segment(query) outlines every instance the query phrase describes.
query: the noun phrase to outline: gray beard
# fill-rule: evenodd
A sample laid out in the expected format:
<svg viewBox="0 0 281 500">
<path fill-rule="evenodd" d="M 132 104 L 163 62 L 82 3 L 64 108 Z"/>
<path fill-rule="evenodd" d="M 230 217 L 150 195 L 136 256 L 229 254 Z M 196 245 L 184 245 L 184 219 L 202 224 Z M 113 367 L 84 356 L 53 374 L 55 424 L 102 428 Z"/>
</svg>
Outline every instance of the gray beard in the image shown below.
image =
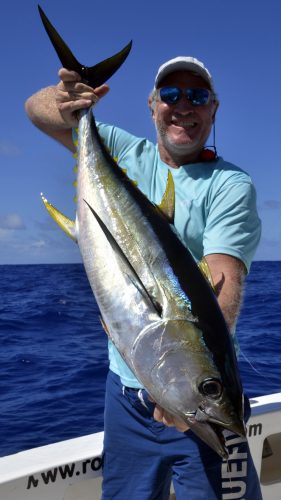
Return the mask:
<svg viewBox="0 0 281 500">
<path fill-rule="evenodd" d="M 170 154 L 176 158 L 182 158 L 187 155 L 194 154 L 192 153 L 200 152 L 202 148 L 198 148 L 198 142 L 191 144 L 186 143 L 180 144 L 175 144 L 169 141 L 168 137 L 166 132 L 161 125 L 157 127 L 155 123 L 158 142 L 158 146 L 160 143 Z"/>
</svg>

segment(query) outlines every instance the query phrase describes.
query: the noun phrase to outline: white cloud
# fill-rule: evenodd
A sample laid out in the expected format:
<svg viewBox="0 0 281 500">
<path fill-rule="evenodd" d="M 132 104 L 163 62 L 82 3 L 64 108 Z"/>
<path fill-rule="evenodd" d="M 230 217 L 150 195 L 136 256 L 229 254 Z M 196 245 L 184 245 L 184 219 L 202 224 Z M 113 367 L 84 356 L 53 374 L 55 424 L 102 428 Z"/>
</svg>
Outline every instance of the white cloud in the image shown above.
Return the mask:
<svg viewBox="0 0 281 500">
<path fill-rule="evenodd" d="M 16 144 L 10 143 L 6 141 L 0 141 L 0 156 L 7 156 L 12 157 L 19 156 L 20 154 L 20 150 L 18 146 Z"/>
<path fill-rule="evenodd" d="M 26 229 L 26 227 L 22 218 L 19 214 L 13 213 L 15 214 L 0 215 L 0 229 L 5 230 L 19 230 Z"/>
<path fill-rule="evenodd" d="M 0 229 L 0 242 L 3 243 L 5 241 L 10 239 L 10 237 L 11 231 L 5 230 L 6 229 L 1 229 L 1 226 Z"/>
<path fill-rule="evenodd" d="M 46 247 L 47 247 L 47 242 L 42 239 L 40 240 L 38 240 L 31 243 L 30 246 L 35 249 L 40 249 Z"/>
<path fill-rule="evenodd" d="M 265 200 L 263 206 L 260 208 L 265 209 L 269 209 L 273 210 L 280 209 L 281 207 L 281 202 L 277 200 Z"/>
</svg>

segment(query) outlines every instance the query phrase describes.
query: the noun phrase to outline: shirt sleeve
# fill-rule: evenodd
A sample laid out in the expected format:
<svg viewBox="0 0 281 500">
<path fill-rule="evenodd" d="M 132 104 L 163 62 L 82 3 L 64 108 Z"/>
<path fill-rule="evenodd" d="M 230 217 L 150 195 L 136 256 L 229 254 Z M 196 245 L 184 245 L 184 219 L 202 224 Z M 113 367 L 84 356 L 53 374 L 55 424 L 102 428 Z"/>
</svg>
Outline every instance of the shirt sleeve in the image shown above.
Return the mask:
<svg viewBox="0 0 281 500">
<path fill-rule="evenodd" d="M 248 272 L 261 235 L 261 222 L 257 214 L 256 201 L 256 193 L 253 184 L 249 181 L 243 181 L 233 182 L 225 182 L 222 187 L 218 190 L 210 204 L 207 214 L 206 223 L 203 240 L 204 255 L 215 253 L 221 253 L 230 255 L 239 258 L 245 265 Z"/>
<path fill-rule="evenodd" d="M 142 140 L 129 133 L 124 130 L 114 126 L 106 124 L 96 121 L 97 128 L 100 136 L 104 142 L 105 145 L 108 149 L 112 157 L 117 157 L 119 158 L 126 155 L 128 151 Z M 78 128 L 74 128 L 72 131 L 72 137 L 74 145 L 77 147 L 78 143 Z"/>
<path fill-rule="evenodd" d="M 153 174 L 153 168 L 156 156 L 156 149 L 154 144 L 144 138 L 139 138 L 124 130 L 114 126 L 105 124 L 100 122 L 96 122 L 98 129 L 99 135 L 103 141 L 105 147 L 108 151 L 110 155 L 131 180 L 136 183 L 140 190 L 149 197 L 151 190 L 151 185 Z M 73 140 L 76 147 L 78 143 L 77 129 L 73 131 Z"/>
<path fill-rule="evenodd" d="M 108 149 L 112 157 L 114 157 L 117 161 L 121 161 L 126 156 L 128 152 L 135 148 L 142 140 L 138 138 L 126 131 L 117 127 L 109 125 L 99 122 L 97 122 L 98 131 L 100 135 Z"/>
</svg>

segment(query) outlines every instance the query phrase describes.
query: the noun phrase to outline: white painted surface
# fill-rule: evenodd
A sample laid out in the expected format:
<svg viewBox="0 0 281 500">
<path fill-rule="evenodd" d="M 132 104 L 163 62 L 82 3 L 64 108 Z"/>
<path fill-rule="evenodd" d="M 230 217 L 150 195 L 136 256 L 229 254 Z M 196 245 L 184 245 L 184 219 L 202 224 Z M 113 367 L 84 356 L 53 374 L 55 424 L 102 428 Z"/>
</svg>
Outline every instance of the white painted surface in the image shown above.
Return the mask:
<svg viewBox="0 0 281 500">
<path fill-rule="evenodd" d="M 0 458 L 0 500 L 99 500 L 101 493 L 101 478 L 100 457 L 102 452 L 103 432 L 30 450 L 6 457 Z M 252 454 L 258 474 L 263 478 L 262 489 L 264 500 L 281 500 L 281 393 L 260 397 L 251 400 L 252 416 L 248 424 L 248 437 Z M 263 443 L 267 437 L 273 454 L 262 460 Z"/>
</svg>

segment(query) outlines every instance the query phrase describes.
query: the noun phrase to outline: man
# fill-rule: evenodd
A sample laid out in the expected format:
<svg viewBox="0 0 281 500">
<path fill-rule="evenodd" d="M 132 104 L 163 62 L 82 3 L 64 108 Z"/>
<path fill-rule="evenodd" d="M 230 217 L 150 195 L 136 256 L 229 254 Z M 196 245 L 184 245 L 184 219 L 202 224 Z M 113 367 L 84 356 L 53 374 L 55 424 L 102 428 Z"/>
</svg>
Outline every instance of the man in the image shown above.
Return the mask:
<svg viewBox="0 0 281 500">
<path fill-rule="evenodd" d="M 157 146 L 144 139 L 139 139 L 118 128 L 98 123 L 99 133 L 122 168 L 126 168 L 128 175 L 153 202 L 159 202 L 164 192 L 168 170 L 172 171 L 176 193 L 175 226 L 180 237 L 198 261 L 205 256 L 217 290 L 219 304 L 235 340 L 235 326 L 240 306 L 244 280 L 260 237 L 260 223 L 256 210 L 255 191 L 248 175 L 237 167 L 203 149 L 211 130 L 219 103 L 215 93 L 212 77 L 203 64 L 193 57 L 179 57 L 162 64 L 157 74 L 154 88 L 149 98 L 149 106 L 157 133 Z M 110 368 L 106 390 L 103 499 L 129 498 L 134 500 L 167 499 L 172 477 L 177 499 L 203 500 L 240 498 L 257 500 L 261 498 L 259 484 L 247 444 L 242 438 L 228 434 L 230 460 L 228 464 L 224 463 L 217 454 L 191 432 L 184 424 L 150 401 L 147 394 L 111 343 L 109 343 Z M 42 90 L 29 98 L 26 104 L 27 113 L 35 125 L 74 152 L 72 129 L 78 126 L 77 111 L 89 107 L 108 92 L 107 84 L 93 90 L 84 84 L 75 72 L 60 69 L 60 84 Z"/>
</svg>

